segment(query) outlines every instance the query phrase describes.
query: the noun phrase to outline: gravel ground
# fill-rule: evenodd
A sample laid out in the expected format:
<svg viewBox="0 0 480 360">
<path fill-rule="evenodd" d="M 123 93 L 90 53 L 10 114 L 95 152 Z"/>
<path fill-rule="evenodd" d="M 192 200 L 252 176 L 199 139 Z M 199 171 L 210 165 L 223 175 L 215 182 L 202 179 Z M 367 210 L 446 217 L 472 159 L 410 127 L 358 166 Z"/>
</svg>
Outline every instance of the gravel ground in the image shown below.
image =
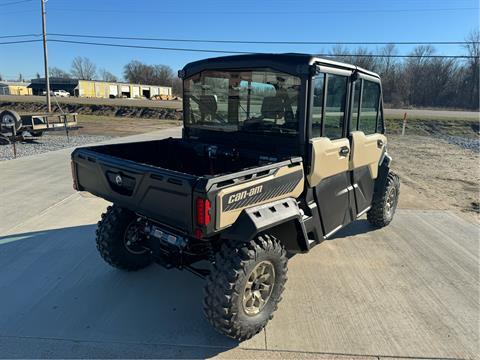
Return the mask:
<svg viewBox="0 0 480 360">
<path fill-rule="evenodd" d="M 466 138 L 457 136 L 443 135 L 439 137 L 442 138 L 448 142 L 452 144 L 456 145 L 464 149 L 473 151 L 477 153 L 480 153 L 480 139 L 476 138 Z"/>
<path fill-rule="evenodd" d="M 69 142 L 65 136 L 57 135 L 45 135 L 34 141 L 17 142 L 16 146 L 17 154 L 17 158 L 20 157 L 34 155 L 69 147 L 75 147 L 100 142 L 114 138 L 110 136 L 82 135 L 69 136 Z M 9 160 L 14 158 L 13 145 L 0 145 L 0 161 Z"/>
</svg>

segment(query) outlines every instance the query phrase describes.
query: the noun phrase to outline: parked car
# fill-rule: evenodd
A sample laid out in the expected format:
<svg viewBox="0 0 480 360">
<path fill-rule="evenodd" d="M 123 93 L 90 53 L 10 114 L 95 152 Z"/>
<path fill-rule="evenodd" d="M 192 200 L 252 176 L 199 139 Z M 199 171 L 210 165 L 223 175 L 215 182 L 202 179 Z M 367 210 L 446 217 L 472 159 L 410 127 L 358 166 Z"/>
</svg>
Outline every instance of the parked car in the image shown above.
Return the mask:
<svg viewBox="0 0 480 360">
<path fill-rule="evenodd" d="M 68 92 L 64 90 L 56 90 L 58 91 L 54 91 L 54 96 L 61 97 L 70 97 L 71 94 Z"/>
<path fill-rule="evenodd" d="M 56 91 L 51 90 L 50 93 L 51 96 L 62 97 L 70 97 L 71 95 L 70 93 L 66 91 L 61 89 L 62 90 L 54 90 Z M 45 91 L 43 91 L 42 94 L 43 95 L 45 96 L 48 93 Z"/>
</svg>

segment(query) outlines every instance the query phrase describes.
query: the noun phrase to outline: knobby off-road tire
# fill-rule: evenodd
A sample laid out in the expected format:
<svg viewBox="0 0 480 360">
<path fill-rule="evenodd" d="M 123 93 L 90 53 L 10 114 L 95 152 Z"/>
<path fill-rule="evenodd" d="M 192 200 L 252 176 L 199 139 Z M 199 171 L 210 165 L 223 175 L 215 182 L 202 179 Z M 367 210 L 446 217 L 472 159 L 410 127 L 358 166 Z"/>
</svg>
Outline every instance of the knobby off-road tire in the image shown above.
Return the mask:
<svg viewBox="0 0 480 360">
<path fill-rule="evenodd" d="M 102 217 L 98 224 L 96 232 L 96 240 L 97 248 L 101 256 L 107 263 L 116 268 L 127 271 L 135 271 L 144 268 L 152 263 L 152 258 L 148 251 L 147 251 L 137 244 L 135 244 L 135 236 L 139 236 L 136 230 L 136 216 L 133 212 L 115 205 L 108 207 L 106 213 L 102 214 Z"/>
<path fill-rule="evenodd" d="M 367 219 L 374 227 L 383 227 L 388 225 L 392 221 L 398 202 L 400 191 L 400 181 L 398 176 L 394 172 L 389 172 L 384 187 L 380 189 L 374 194 L 371 208 L 367 213 Z"/>
<path fill-rule="evenodd" d="M 242 341 L 250 338 L 262 330 L 273 316 L 281 297 L 287 277 L 287 258 L 285 249 L 273 236 L 261 235 L 247 243 L 237 243 L 226 241 L 217 253 L 211 274 L 209 276 L 205 287 L 204 312 L 210 323 L 220 332 L 237 340 Z M 260 301 L 258 296 L 262 297 L 263 307 Z M 268 293 L 268 284 L 272 284 Z M 251 281 L 256 278 L 256 282 Z"/>
</svg>

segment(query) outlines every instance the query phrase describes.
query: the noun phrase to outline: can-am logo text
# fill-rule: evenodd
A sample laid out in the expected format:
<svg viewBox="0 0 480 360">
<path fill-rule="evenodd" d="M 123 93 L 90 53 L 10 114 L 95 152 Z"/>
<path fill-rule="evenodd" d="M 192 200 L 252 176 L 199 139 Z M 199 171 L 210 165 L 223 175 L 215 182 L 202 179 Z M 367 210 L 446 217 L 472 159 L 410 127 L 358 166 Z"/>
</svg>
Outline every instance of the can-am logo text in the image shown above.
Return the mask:
<svg viewBox="0 0 480 360">
<path fill-rule="evenodd" d="M 245 199 L 248 197 L 250 197 L 261 193 L 263 189 L 263 185 L 260 185 L 246 190 L 230 195 L 228 199 L 228 204 L 232 204 Z"/>
</svg>

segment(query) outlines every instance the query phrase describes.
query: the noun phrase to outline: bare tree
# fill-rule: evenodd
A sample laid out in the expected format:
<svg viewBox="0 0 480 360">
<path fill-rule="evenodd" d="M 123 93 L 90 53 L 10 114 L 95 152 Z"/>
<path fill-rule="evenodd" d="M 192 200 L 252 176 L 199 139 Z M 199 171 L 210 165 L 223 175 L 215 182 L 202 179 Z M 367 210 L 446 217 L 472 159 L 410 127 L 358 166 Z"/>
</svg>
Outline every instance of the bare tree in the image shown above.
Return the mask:
<svg viewBox="0 0 480 360">
<path fill-rule="evenodd" d="M 70 74 L 67 72 L 57 67 L 51 67 L 53 68 L 49 68 L 49 73 L 50 77 L 55 78 L 60 78 L 65 79 L 70 78 Z"/>
<path fill-rule="evenodd" d="M 136 60 L 133 60 L 124 66 L 124 77 L 128 82 L 135 83 L 141 83 L 148 84 L 153 82 L 154 76 L 154 69 L 150 66 L 142 63 Z"/>
<path fill-rule="evenodd" d="M 183 83 L 181 79 L 177 77 L 174 77 L 173 81 L 172 90 L 173 95 L 178 96 L 182 96 L 183 94 Z"/>
<path fill-rule="evenodd" d="M 397 64 L 396 60 L 394 57 L 398 52 L 395 44 L 391 43 L 386 45 L 383 47 L 377 50 L 382 57 L 378 59 L 378 72 L 381 74 L 387 74 L 394 69 Z"/>
<path fill-rule="evenodd" d="M 348 48 L 342 45 L 338 44 L 334 45 L 330 51 L 330 56 L 334 59 L 338 61 L 347 62 L 352 59 L 350 56 L 350 52 Z"/>
<path fill-rule="evenodd" d="M 72 76 L 78 79 L 83 80 L 93 80 L 96 76 L 96 66 L 89 58 L 84 57 L 76 56 L 72 62 L 71 71 Z"/>
<path fill-rule="evenodd" d="M 156 65 L 154 66 L 155 74 L 155 80 L 156 84 L 166 86 L 172 86 L 172 83 L 175 76 L 173 71 L 169 66 L 165 65 Z"/>
<path fill-rule="evenodd" d="M 124 66 L 124 78 L 128 81 L 134 83 L 140 83 L 147 84 L 173 87 L 176 77 L 173 71 L 169 66 L 165 65 L 148 65 L 136 60 L 134 60 Z"/>
<path fill-rule="evenodd" d="M 480 65 L 480 32 L 477 28 L 469 34 L 466 39 L 465 49 L 467 50 L 467 54 L 473 58 L 468 59 L 466 66 L 467 68 L 464 75 L 465 88 L 467 93 L 462 95 L 468 100 L 468 104 L 464 104 L 469 108 L 476 109 L 480 108 L 479 99 L 480 95 L 479 90 L 479 85 L 480 79 L 479 75 Z"/>
<path fill-rule="evenodd" d="M 99 71 L 100 79 L 107 82 L 117 82 L 118 80 L 118 79 L 115 75 L 103 68 L 102 67 Z"/>
<path fill-rule="evenodd" d="M 336 45 L 332 47 L 330 52 L 333 58 L 339 61 L 356 65 L 363 68 L 373 71 L 376 71 L 378 64 L 377 58 L 373 56 L 373 53 L 366 48 L 362 47 L 356 48 L 353 52 L 344 46 L 340 45 Z"/>
<path fill-rule="evenodd" d="M 376 51 L 383 57 L 377 58 L 377 70 L 381 77 L 384 97 L 384 101 L 388 104 L 391 104 L 395 106 L 401 106 L 403 102 L 400 89 L 402 88 L 401 65 L 394 56 L 398 53 L 396 46 L 393 44 L 388 44 Z"/>
</svg>

